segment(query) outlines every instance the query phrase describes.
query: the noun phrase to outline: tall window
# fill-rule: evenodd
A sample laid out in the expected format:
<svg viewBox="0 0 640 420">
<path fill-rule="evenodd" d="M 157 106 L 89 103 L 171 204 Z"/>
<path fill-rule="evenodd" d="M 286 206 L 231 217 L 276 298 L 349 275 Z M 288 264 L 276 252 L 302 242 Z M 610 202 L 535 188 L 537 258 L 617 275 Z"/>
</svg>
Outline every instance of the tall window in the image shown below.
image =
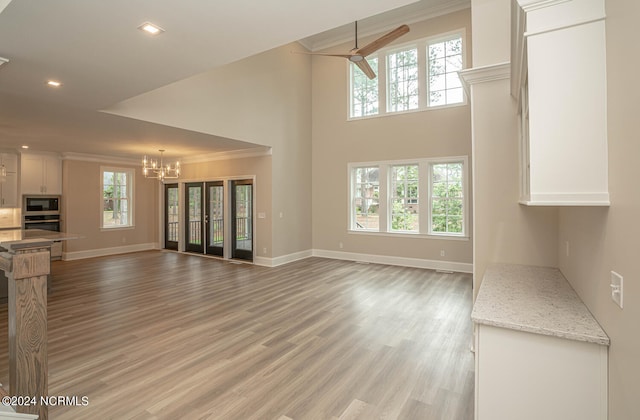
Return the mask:
<svg viewBox="0 0 640 420">
<path fill-rule="evenodd" d="M 360 117 L 378 114 L 379 101 L 378 88 L 378 78 L 370 79 L 355 65 L 350 65 L 351 83 L 351 111 L 350 113 L 352 117 Z M 377 75 L 378 70 L 378 59 L 374 57 L 366 59 L 370 66 Z"/>
<path fill-rule="evenodd" d="M 132 203 L 133 191 L 134 172 L 132 169 L 102 168 L 101 173 L 102 207 L 101 228 L 117 228 L 133 226 L 133 201 Z"/>
<path fill-rule="evenodd" d="M 352 188 L 353 194 L 352 198 L 351 213 L 352 225 L 355 230 L 379 230 L 379 198 L 380 192 L 379 171 L 378 167 L 373 166 L 371 167 L 362 167 L 354 168 L 352 175 Z"/>
<path fill-rule="evenodd" d="M 392 166 L 391 171 L 391 188 L 390 192 L 391 200 L 391 231 L 402 231 L 419 232 L 418 182 L 418 165 L 403 165 L 401 166 Z"/>
<path fill-rule="evenodd" d="M 465 68 L 465 30 L 461 29 L 450 33 L 421 39 L 379 50 L 375 58 L 369 58 L 368 61 L 377 76 L 372 80 L 367 78 L 355 64 L 350 63 L 350 95 L 349 118 L 359 118 L 378 115 L 387 115 L 395 113 L 429 109 L 466 103 L 464 91 L 457 72 Z"/>
<path fill-rule="evenodd" d="M 350 230 L 356 232 L 377 232 L 395 234 L 414 234 L 463 237 L 467 237 L 467 184 L 466 177 L 467 156 L 442 158 L 427 158 L 408 161 L 390 161 L 349 164 L 350 198 Z"/>
<path fill-rule="evenodd" d="M 428 100 L 428 106 L 439 106 L 460 103 L 464 100 L 462 85 L 457 72 L 463 69 L 462 42 L 462 37 L 458 34 L 449 38 L 428 44 L 428 87 L 429 91 Z"/>
<path fill-rule="evenodd" d="M 435 234 L 445 233 L 450 234 L 463 234 L 463 216 L 464 200 L 463 177 L 463 166 L 462 162 L 452 162 L 450 163 L 437 163 L 431 165 L 431 183 L 430 187 L 431 205 L 431 232 Z"/>
<path fill-rule="evenodd" d="M 410 110 L 418 108 L 418 53 L 416 48 L 412 48 L 406 50 L 398 51 L 387 55 L 387 74 L 388 96 L 388 112 L 393 112 Z"/>
</svg>

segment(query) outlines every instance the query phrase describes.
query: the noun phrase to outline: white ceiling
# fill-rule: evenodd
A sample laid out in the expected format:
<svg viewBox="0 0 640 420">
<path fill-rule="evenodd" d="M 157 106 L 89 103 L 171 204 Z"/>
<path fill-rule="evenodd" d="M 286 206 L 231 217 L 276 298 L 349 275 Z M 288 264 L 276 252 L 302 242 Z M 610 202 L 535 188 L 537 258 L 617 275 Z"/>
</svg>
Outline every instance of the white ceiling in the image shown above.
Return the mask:
<svg viewBox="0 0 640 420">
<path fill-rule="evenodd" d="M 166 148 L 168 156 L 187 156 L 251 148 L 252 144 L 111 115 L 98 111 L 124 100 L 225 64 L 298 40 L 310 49 L 324 48 L 353 37 L 352 21 L 361 20 L 362 34 L 378 33 L 399 23 L 421 20 L 425 14 L 437 15 L 450 8 L 468 7 L 469 0 L 323 0 L 184 0 L 177 2 L 170 0 L 62 0 L 48 1 L 0 0 L 0 56 L 10 61 L 0 67 L 0 149 L 16 149 L 27 143 L 31 149 L 124 157 L 136 157 L 153 149 Z M 167 32 L 152 38 L 136 28 L 147 20 L 164 28 Z M 47 79 L 61 80 L 62 88 L 53 89 L 44 85 Z"/>
</svg>

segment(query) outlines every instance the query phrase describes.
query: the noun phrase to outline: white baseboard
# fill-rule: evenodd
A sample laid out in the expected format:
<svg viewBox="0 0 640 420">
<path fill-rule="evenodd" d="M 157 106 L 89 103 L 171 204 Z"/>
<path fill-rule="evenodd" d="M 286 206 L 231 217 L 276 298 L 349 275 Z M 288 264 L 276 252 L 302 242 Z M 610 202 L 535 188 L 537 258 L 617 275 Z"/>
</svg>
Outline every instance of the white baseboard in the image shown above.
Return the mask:
<svg viewBox="0 0 640 420">
<path fill-rule="evenodd" d="M 306 250 L 273 258 L 262 257 L 256 256 L 254 259 L 254 264 L 267 267 L 276 267 L 285 264 L 304 259 L 313 256 L 313 250 Z"/>
<path fill-rule="evenodd" d="M 148 250 L 159 249 L 159 243 L 145 243 L 143 244 L 138 244 L 118 247 L 106 248 L 102 248 L 82 251 L 68 252 L 63 252 L 62 259 L 66 261 L 83 259 L 104 256 L 128 253 Z"/>
<path fill-rule="evenodd" d="M 432 260 L 412 258 L 365 254 L 315 249 L 313 249 L 313 256 L 326 258 L 364 262 L 419 268 L 439 270 L 468 273 L 473 273 L 473 264 L 448 261 Z"/>
<path fill-rule="evenodd" d="M 301 251 L 273 258 L 255 256 L 253 264 L 268 267 L 274 267 L 311 257 L 317 257 L 344 260 L 420 268 L 468 273 L 472 273 L 474 264 L 448 261 L 422 259 L 402 257 L 367 254 L 314 249 Z M 63 260 L 67 261 L 149 250 L 160 248 L 158 242 L 141 244 L 110 248 L 105 248 L 90 250 L 63 253 Z"/>
</svg>

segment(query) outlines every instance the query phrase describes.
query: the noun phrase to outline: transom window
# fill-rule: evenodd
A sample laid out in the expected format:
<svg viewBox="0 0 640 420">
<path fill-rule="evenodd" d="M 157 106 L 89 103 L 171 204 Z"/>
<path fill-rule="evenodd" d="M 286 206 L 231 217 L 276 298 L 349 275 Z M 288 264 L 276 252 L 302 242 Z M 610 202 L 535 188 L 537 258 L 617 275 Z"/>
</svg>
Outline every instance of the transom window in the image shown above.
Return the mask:
<svg viewBox="0 0 640 420">
<path fill-rule="evenodd" d="M 350 221 L 349 230 L 356 232 L 377 232 L 467 237 L 467 185 L 466 178 L 467 156 L 444 158 L 428 158 L 409 161 L 391 161 L 349 164 L 350 205 L 349 209 Z"/>
<path fill-rule="evenodd" d="M 457 72 L 463 69 L 462 43 L 462 39 L 458 34 L 440 41 L 435 41 L 428 44 L 428 86 L 429 90 L 428 103 L 429 107 L 461 103 L 464 101 L 464 97 L 462 85 Z"/>
<path fill-rule="evenodd" d="M 377 55 L 367 59 L 377 76 L 374 80 L 368 79 L 356 65 L 350 62 L 350 118 L 358 118 L 456 105 L 465 104 L 466 98 L 457 72 L 463 69 L 465 64 L 465 52 L 464 48 L 465 30 L 461 29 L 450 33 L 414 41 L 404 45 L 396 46 L 378 51 Z"/>
<path fill-rule="evenodd" d="M 356 66 L 352 64 L 350 73 L 351 75 L 351 109 L 350 114 L 355 117 L 360 117 L 378 114 L 378 78 L 370 79 Z M 378 70 L 378 61 L 376 57 L 366 59 L 373 71 L 377 74 Z"/>
<path fill-rule="evenodd" d="M 419 104 L 418 73 L 418 52 L 416 47 L 410 49 L 394 52 L 387 55 L 387 68 L 388 102 L 387 111 L 392 112 L 403 111 L 417 109 Z"/>
<path fill-rule="evenodd" d="M 101 228 L 116 228 L 129 227 L 133 226 L 133 203 L 132 199 L 133 195 L 134 169 L 108 168 L 101 168 L 101 185 L 102 195 L 101 218 L 100 217 Z"/>
</svg>

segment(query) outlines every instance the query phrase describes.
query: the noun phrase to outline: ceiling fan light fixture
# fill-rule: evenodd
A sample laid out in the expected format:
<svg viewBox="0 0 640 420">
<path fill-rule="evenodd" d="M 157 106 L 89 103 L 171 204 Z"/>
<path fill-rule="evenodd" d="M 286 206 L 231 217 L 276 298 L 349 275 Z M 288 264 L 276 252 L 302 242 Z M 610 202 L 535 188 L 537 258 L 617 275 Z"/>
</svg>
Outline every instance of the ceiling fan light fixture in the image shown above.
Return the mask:
<svg viewBox="0 0 640 420">
<path fill-rule="evenodd" d="M 356 63 L 361 61 L 364 60 L 364 57 L 361 55 L 356 54 L 349 57 L 349 61 Z"/>
</svg>

